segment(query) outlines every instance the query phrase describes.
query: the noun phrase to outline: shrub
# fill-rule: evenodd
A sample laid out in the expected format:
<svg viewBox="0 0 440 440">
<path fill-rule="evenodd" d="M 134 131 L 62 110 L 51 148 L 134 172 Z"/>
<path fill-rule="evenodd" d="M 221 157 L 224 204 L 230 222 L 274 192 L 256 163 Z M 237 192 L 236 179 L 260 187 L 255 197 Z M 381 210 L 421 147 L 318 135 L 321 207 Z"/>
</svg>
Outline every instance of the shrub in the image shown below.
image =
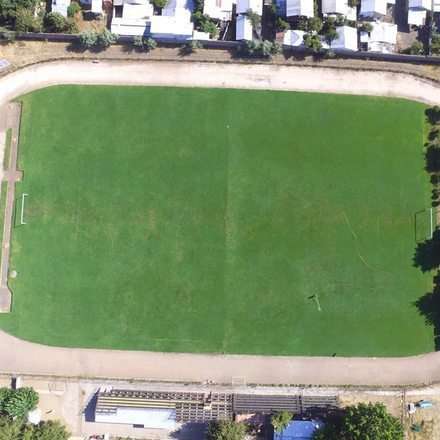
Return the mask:
<svg viewBox="0 0 440 440">
<path fill-rule="evenodd" d="M 44 22 L 45 22 L 45 27 L 51 32 L 62 32 L 66 30 L 68 26 L 67 20 L 59 13 L 55 12 L 51 12 L 46 15 Z"/>
<path fill-rule="evenodd" d="M 312 17 L 307 20 L 307 31 L 311 32 L 315 32 L 317 33 L 321 31 L 323 26 L 322 20 L 318 17 Z"/>
<path fill-rule="evenodd" d="M 303 36 L 304 45 L 315 53 L 319 53 L 322 48 L 322 44 L 320 39 L 318 35 L 316 34 L 312 34 L 308 33 Z"/>
<path fill-rule="evenodd" d="M 15 15 L 15 27 L 16 31 L 21 32 L 29 32 L 34 30 L 35 26 L 35 17 L 33 13 L 30 9 L 24 8 L 17 8 Z"/>
<path fill-rule="evenodd" d="M 68 17 L 73 17 L 78 13 L 81 11 L 81 7 L 77 2 L 73 2 L 68 6 L 67 11 L 67 13 Z"/>
<path fill-rule="evenodd" d="M 412 44 L 409 48 L 409 53 L 412 55 L 423 55 L 424 51 L 424 49 L 423 44 L 419 41 L 417 40 L 412 43 Z"/>
<path fill-rule="evenodd" d="M 96 44 L 101 47 L 106 48 L 113 44 L 117 42 L 118 38 L 119 37 L 115 34 L 111 33 L 108 29 L 105 29 L 98 34 L 97 35 L 97 42 Z"/>
<path fill-rule="evenodd" d="M 88 48 L 92 47 L 96 45 L 98 40 L 98 36 L 96 32 L 92 31 L 85 31 L 79 34 L 79 41 L 82 47 Z"/>
<path fill-rule="evenodd" d="M 4 404 L 4 412 L 11 417 L 16 418 L 22 418 L 26 416 L 28 412 L 36 408 L 39 400 L 38 394 L 31 388 L 19 388 L 9 395 Z"/>
</svg>

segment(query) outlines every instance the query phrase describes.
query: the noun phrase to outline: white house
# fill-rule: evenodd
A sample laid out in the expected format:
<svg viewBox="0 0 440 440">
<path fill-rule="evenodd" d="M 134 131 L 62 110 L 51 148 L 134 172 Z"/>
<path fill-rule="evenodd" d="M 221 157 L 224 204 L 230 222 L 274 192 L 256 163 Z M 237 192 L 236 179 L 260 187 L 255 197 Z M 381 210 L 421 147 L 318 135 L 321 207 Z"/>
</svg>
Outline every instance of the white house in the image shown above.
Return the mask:
<svg viewBox="0 0 440 440">
<path fill-rule="evenodd" d="M 360 15 L 364 17 L 375 18 L 381 18 L 387 14 L 387 0 L 361 0 Z"/>
<path fill-rule="evenodd" d="M 356 21 L 357 16 L 357 12 L 356 7 L 350 7 L 347 0 L 322 0 L 322 13 L 325 15 L 341 15 L 345 17 L 350 20 Z"/>
<path fill-rule="evenodd" d="M 283 40 L 283 44 L 287 46 L 291 46 L 296 47 L 302 46 L 304 43 L 304 39 L 305 31 L 301 30 L 287 30 L 284 34 Z"/>
<path fill-rule="evenodd" d="M 361 43 L 366 43 L 369 51 L 379 52 L 386 53 L 391 53 L 395 51 L 397 40 L 397 25 L 391 23 L 381 22 L 372 23 L 372 32 L 361 32 L 360 39 Z"/>
<path fill-rule="evenodd" d="M 298 16 L 313 17 L 314 15 L 314 0 L 286 0 L 286 17 Z"/>
<path fill-rule="evenodd" d="M 204 4 L 203 13 L 209 17 L 225 21 L 231 20 L 232 16 L 233 0 L 204 0 Z"/>
<path fill-rule="evenodd" d="M 431 11 L 432 7 L 433 7 L 432 0 L 408 0 L 408 24 L 412 25 L 421 26 L 425 25 L 427 15 L 427 11 Z"/>
<path fill-rule="evenodd" d="M 433 11 L 436 12 L 440 12 L 440 0 L 433 0 Z"/>
<path fill-rule="evenodd" d="M 174 15 L 176 16 L 158 15 L 156 16 L 152 16 L 150 20 L 150 35 L 152 38 L 163 39 L 167 39 L 183 41 L 192 39 L 194 27 L 193 23 L 184 16 Z"/>
<path fill-rule="evenodd" d="M 253 28 L 251 23 L 249 19 L 246 15 L 238 15 L 236 21 L 236 40 L 240 41 L 241 40 L 252 40 L 253 38 Z"/>
<path fill-rule="evenodd" d="M 263 7 L 263 1 L 261 0 L 237 0 L 237 4 L 236 11 L 237 14 L 245 14 L 248 10 L 252 10 L 255 13 L 262 15 Z"/>
<path fill-rule="evenodd" d="M 51 7 L 51 11 L 54 12 L 58 13 L 65 17 L 67 17 L 67 11 L 68 7 L 70 4 L 70 0 L 52 0 Z"/>
<path fill-rule="evenodd" d="M 176 16 L 183 17 L 190 21 L 192 13 L 194 9 L 194 4 L 192 0 L 169 0 L 165 6 L 162 10 L 162 16 Z"/>
<path fill-rule="evenodd" d="M 341 26 L 336 28 L 336 30 L 338 35 L 336 39 L 332 41 L 331 48 L 334 49 L 344 49 L 354 51 L 358 51 L 358 36 L 357 29 L 352 27 L 346 26 Z"/>
<path fill-rule="evenodd" d="M 150 26 L 150 19 L 153 15 L 154 9 L 152 4 L 147 0 L 113 0 L 113 16 L 111 26 L 111 30 L 114 34 L 129 36 L 142 36 L 147 34 Z"/>
</svg>

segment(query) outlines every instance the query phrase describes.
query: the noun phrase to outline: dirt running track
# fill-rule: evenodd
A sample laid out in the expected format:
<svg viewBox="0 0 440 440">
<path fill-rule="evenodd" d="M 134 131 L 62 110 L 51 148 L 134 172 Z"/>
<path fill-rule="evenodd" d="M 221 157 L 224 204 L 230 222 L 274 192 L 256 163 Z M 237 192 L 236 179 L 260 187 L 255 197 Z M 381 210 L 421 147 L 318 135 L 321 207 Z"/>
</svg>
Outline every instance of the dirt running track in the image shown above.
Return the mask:
<svg viewBox="0 0 440 440">
<path fill-rule="evenodd" d="M 162 380 L 193 382 L 209 381 L 228 384 L 240 382 L 266 384 L 364 385 L 377 386 L 408 385 L 428 384 L 440 381 L 440 353 L 404 358 L 336 358 L 314 357 L 276 357 L 225 355 L 204 355 L 61 348 L 45 346 L 24 341 L 0 331 L 0 372 L 80 377 Z M 55 84 L 109 84 L 219 87 L 331 92 L 401 97 L 419 101 L 429 104 L 440 104 L 440 85 L 404 74 L 290 66 L 221 64 L 173 62 L 121 62 L 59 61 L 28 67 L 0 78 L 0 110 L 11 99 L 36 89 Z"/>
</svg>

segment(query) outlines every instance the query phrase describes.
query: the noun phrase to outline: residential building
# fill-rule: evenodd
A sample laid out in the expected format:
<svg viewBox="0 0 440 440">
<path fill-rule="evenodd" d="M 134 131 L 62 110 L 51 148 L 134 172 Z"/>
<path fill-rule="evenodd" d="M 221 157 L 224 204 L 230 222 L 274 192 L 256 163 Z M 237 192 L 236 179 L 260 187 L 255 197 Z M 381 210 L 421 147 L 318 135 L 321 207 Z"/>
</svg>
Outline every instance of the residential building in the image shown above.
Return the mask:
<svg viewBox="0 0 440 440">
<path fill-rule="evenodd" d="M 261 0 L 237 0 L 237 5 L 236 10 L 237 14 L 244 14 L 249 10 L 260 15 L 262 15 L 263 7 L 263 1 Z"/>
<path fill-rule="evenodd" d="M 234 4 L 233 0 L 204 0 L 204 4 L 203 13 L 208 16 L 212 18 L 224 21 L 229 21 L 232 17 L 233 4 Z"/>
<path fill-rule="evenodd" d="M 176 16 L 158 15 L 151 17 L 150 34 L 151 38 L 183 41 L 192 39 L 194 27 L 193 23 L 184 16 L 174 15 Z"/>
<path fill-rule="evenodd" d="M 387 0 L 361 0 L 360 15 L 364 17 L 371 18 L 381 18 L 387 14 Z"/>
<path fill-rule="evenodd" d="M 358 34 L 357 29 L 352 27 L 346 26 L 341 26 L 336 28 L 338 36 L 331 44 L 331 49 L 342 49 L 354 51 L 358 51 Z"/>
<path fill-rule="evenodd" d="M 422 26 L 425 24 L 427 16 L 427 11 L 431 11 L 433 7 L 432 0 L 408 0 L 408 24 L 418 26 Z"/>
<path fill-rule="evenodd" d="M 381 22 L 372 23 L 372 32 L 361 32 L 360 37 L 360 41 L 362 45 L 366 45 L 367 50 L 370 51 L 386 53 L 391 53 L 395 51 L 397 40 L 397 25 L 391 23 Z"/>
<path fill-rule="evenodd" d="M 345 17 L 350 20 L 356 21 L 357 16 L 357 12 L 356 7 L 350 7 L 347 0 L 322 0 L 322 13 L 325 15 L 341 15 Z"/>
<path fill-rule="evenodd" d="M 295 16 L 314 17 L 314 0 L 286 0 L 286 16 L 289 17 Z"/>
<path fill-rule="evenodd" d="M 51 7 L 51 12 L 53 12 L 58 13 L 65 17 L 67 17 L 67 11 L 68 7 L 70 4 L 70 0 L 52 0 Z"/>
<path fill-rule="evenodd" d="M 116 34 L 130 36 L 141 36 L 149 34 L 150 20 L 153 15 L 154 11 L 153 5 L 147 0 L 113 0 L 113 17 L 111 25 L 111 31 Z"/>
<path fill-rule="evenodd" d="M 248 17 L 244 14 L 241 14 L 237 16 L 236 23 L 236 40 L 240 41 L 243 40 L 247 40 L 249 41 L 253 39 L 253 27 L 251 22 Z"/>
</svg>

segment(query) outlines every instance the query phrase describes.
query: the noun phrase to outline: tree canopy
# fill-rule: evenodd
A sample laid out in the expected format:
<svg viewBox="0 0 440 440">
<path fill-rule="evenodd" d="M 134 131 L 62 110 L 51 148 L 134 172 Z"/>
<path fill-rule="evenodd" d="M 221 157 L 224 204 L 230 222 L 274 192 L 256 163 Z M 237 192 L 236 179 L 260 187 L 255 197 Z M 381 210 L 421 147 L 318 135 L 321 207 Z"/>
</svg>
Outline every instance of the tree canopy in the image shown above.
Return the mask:
<svg viewBox="0 0 440 440">
<path fill-rule="evenodd" d="M 292 414 L 286 411 L 282 411 L 272 415 L 271 420 L 271 424 L 273 425 L 274 429 L 276 432 L 280 432 L 284 430 L 288 425 L 292 418 Z"/>
<path fill-rule="evenodd" d="M 402 424 L 397 418 L 389 414 L 383 404 L 361 403 L 355 406 L 350 406 L 345 409 L 344 413 L 341 417 L 327 423 L 324 428 L 315 435 L 314 440 L 403 440 L 404 436 Z"/>
<path fill-rule="evenodd" d="M 31 388 L 24 387 L 15 390 L 4 388 L 0 388 L 0 414 L 13 418 L 25 418 L 28 412 L 36 408 L 39 400 L 38 394 Z"/>
<path fill-rule="evenodd" d="M 217 422 L 211 422 L 208 427 L 207 434 L 207 440 L 243 440 L 246 434 L 246 426 L 242 423 L 236 423 L 232 421 L 219 421 Z"/>
</svg>

